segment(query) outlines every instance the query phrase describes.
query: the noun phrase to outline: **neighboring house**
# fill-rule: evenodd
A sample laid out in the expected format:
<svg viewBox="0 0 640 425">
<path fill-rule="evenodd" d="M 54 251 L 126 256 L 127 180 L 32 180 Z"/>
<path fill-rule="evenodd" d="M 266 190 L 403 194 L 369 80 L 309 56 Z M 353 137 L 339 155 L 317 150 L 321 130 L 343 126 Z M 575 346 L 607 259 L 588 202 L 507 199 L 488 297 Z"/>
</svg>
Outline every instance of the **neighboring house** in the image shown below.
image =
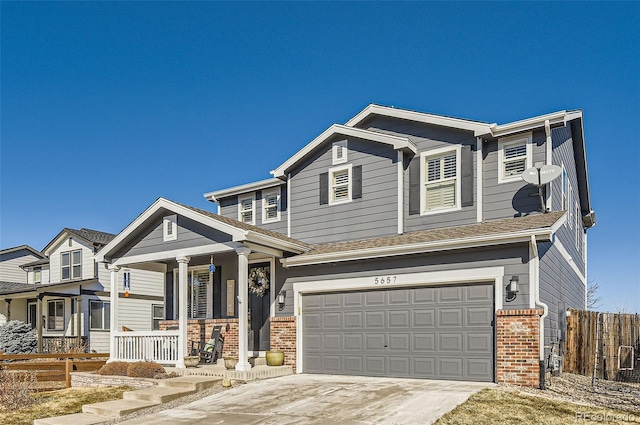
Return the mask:
<svg viewBox="0 0 640 425">
<path fill-rule="evenodd" d="M 110 264 L 113 279 L 119 278 L 120 268 L 165 270 L 166 322 L 160 326 L 178 325 L 178 332 L 164 334 L 178 344 L 170 360 L 181 367 L 188 341 L 208 335 L 213 325 L 226 325 L 225 354 L 239 355 L 238 371 L 251 368 L 245 357 L 281 348 L 298 372 L 506 382 L 539 386 L 544 370 L 563 348 L 565 308 L 586 308 L 586 230 L 596 222 L 591 208 L 581 110 L 564 111 L 499 125 L 374 105 L 370 105 L 344 125 L 334 124 L 270 173 L 274 178 L 205 194 L 206 198 L 218 204 L 218 215 L 160 198 L 97 254 L 96 260 Z M 523 181 L 524 170 L 557 164 L 559 177 L 539 189 Z M 267 275 L 270 287 L 261 298 L 247 289 L 256 285 L 256 268 Z M 118 347 L 125 336 L 112 331 L 112 359 L 126 358 Z"/>
<path fill-rule="evenodd" d="M 40 252 L 27 245 L 21 245 L 21 246 L 0 250 L 0 291 L 5 289 L 18 287 L 23 283 L 27 283 L 27 273 L 21 269 L 22 265 L 42 259 L 46 257 Z M 0 305 L 0 325 L 4 323 L 11 318 L 10 303 L 1 303 L 5 305 Z"/>
<path fill-rule="evenodd" d="M 89 229 L 75 229 L 65 228 L 44 248 L 40 257 L 24 263 L 17 267 L 25 277 L 24 282 L 0 283 L 0 308 L 11 308 L 10 319 L 24 321 L 38 331 L 39 351 L 72 346 L 81 341 L 88 344 L 92 351 L 109 352 L 110 310 L 109 305 L 110 283 L 109 272 L 94 261 L 94 254 L 116 235 Z M 137 285 L 132 287 L 126 304 L 128 308 L 122 311 L 117 323 L 137 331 L 150 331 L 153 327 L 153 305 L 164 305 L 163 294 L 153 289 L 157 281 L 163 281 L 163 275 L 152 271 L 137 271 L 132 273 Z"/>
</svg>

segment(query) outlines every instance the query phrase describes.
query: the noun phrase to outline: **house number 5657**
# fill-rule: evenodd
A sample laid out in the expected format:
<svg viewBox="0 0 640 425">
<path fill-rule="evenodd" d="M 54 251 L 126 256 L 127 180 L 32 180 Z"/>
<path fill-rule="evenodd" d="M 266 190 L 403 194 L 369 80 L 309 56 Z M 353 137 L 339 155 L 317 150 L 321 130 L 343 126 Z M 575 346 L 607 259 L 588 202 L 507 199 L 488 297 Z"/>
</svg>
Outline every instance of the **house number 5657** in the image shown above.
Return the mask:
<svg viewBox="0 0 640 425">
<path fill-rule="evenodd" d="M 384 276 L 380 277 L 375 277 L 374 279 L 374 283 L 375 285 L 382 284 L 388 284 L 395 283 L 396 281 L 396 276 Z"/>
</svg>

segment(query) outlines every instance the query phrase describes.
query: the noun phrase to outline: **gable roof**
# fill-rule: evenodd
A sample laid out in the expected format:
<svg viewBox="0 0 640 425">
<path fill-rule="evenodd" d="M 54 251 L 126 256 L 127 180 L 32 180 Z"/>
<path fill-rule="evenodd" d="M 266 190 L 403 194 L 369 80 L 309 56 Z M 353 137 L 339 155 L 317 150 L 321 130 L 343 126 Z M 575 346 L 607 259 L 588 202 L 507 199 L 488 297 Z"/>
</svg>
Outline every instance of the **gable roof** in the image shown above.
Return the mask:
<svg viewBox="0 0 640 425">
<path fill-rule="evenodd" d="M 281 260 L 285 267 L 289 267 L 393 256 L 473 247 L 478 246 L 486 246 L 528 241 L 532 235 L 548 239 L 556 231 L 558 226 L 564 221 L 565 211 L 542 214 L 536 214 L 523 217 L 502 219 L 469 225 L 410 232 L 398 235 L 358 240 L 315 245 L 312 250 L 296 256 Z"/>
<path fill-rule="evenodd" d="M 0 250 L 0 255 L 7 254 L 15 252 L 22 250 L 25 250 L 29 252 L 35 256 L 40 258 L 44 258 L 45 256 L 43 253 L 25 244 L 24 245 L 16 246 L 17 247 L 8 248 Z"/>
<path fill-rule="evenodd" d="M 224 189 L 203 194 L 206 199 L 212 202 L 218 202 L 218 200 L 232 196 L 249 192 L 266 189 L 279 186 L 284 184 L 283 180 L 276 178 L 272 178 L 254 182 L 225 189 Z"/>
<path fill-rule="evenodd" d="M 121 232 L 95 255 L 96 262 L 110 262 L 113 255 L 115 255 L 140 228 L 159 214 L 168 211 L 194 220 L 200 223 L 230 235 L 233 242 L 249 242 L 295 253 L 301 253 L 311 249 L 310 245 L 286 236 L 279 233 L 244 223 L 234 219 L 222 216 L 163 198 L 159 198 Z"/>
<path fill-rule="evenodd" d="M 57 235 L 52 240 L 42 251 L 47 255 L 49 255 L 51 250 L 60 240 L 69 236 L 74 236 L 81 239 L 97 248 L 104 246 L 116 237 L 116 235 L 110 233 L 84 228 L 79 229 L 65 228 Z"/>
<path fill-rule="evenodd" d="M 291 168 L 324 143 L 331 137 L 335 135 L 339 135 L 358 138 L 389 145 L 395 149 L 415 154 L 417 149 L 413 142 L 408 138 L 395 135 L 390 135 L 352 127 L 334 124 L 326 130 L 278 167 L 270 172 L 274 177 L 284 179 L 286 174 Z"/>
</svg>

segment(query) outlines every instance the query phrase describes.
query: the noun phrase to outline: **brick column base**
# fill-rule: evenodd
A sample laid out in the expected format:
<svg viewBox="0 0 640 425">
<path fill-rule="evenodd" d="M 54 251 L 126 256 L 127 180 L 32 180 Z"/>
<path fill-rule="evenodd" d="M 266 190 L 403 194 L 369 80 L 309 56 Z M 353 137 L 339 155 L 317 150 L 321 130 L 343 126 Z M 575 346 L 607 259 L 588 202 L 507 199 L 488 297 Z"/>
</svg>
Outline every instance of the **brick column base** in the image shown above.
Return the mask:
<svg viewBox="0 0 640 425">
<path fill-rule="evenodd" d="M 527 310 L 503 310 L 497 311 L 497 322 L 496 326 L 497 338 L 497 382 L 529 387 L 539 388 L 540 379 L 539 356 L 539 331 L 540 317 L 544 311 L 535 309 Z"/>
<path fill-rule="evenodd" d="M 274 317 L 270 318 L 270 349 L 282 351 L 284 352 L 284 365 L 292 365 L 294 373 L 296 373 L 296 359 L 297 353 L 296 336 L 296 319 L 295 315 L 290 317 Z"/>
</svg>

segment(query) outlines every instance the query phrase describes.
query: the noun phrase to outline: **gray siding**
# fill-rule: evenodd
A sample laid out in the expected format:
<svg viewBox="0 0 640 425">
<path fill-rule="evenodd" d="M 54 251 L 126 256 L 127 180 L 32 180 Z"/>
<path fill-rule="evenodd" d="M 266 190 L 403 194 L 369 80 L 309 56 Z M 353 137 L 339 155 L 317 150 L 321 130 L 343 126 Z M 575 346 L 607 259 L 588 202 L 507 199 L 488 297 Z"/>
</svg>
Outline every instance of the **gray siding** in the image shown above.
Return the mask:
<svg viewBox="0 0 640 425">
<path fill-rule="evenodd" d="M 326 265 L 296 267 L 288 269 L 278 267 L 276 275 L 276 288 L 285 290 L 287 294 L 287 303 L 283 311 L 277 311 L 277 316 L 289 316 L 294 314 L 293 307 L 293 284 L 299 282 L 320 280 L 341 279 L 353 277 L 374 277 L 379 275 L 400 274 L 453 270 L 472 268 L 503 266 L 505 270 L 504 281 L 502 286 L 503 304 L 503 309 L 529 309 L 529 287 L 528 244 L 523 244 L 479 250 L 467 250 L 445 253 L 413 255 L 399 257 L 349 262 Z M 515 300 L 511 302 L 505 301 L 506 293 L 504 289 L 512 275 L 519 275 L 519 291 Z"/>
<path fill-rule="evenodd" d="M 489 220 L 519 216 L 536 211 L 540 211 L 541 207 L 536 187 L 523 181 L 498 183 L 499 164 L 498 159 L 498 140 L 484 142 L 483 150 L 484 161 L 483 168 L 483 220 Z M 532 166 L 539 162 L 545 162 L 545 146 L 546 136 L 544 130 L 533 131 L 532 141 L 533 145 Z"/>
<path fill-rule="evenodd" d="M 573 221 L 570 226 L 568 221 L 560 228 L 556 234 L 557 240 L 560 241 L 571 257 L 578 268 L 585 274 L 585 264 L 583 254 L 583 249 L 578 250 L 576 246 L 576 231 L 584 231 L 582 224 L 576 229 L 576 222 L 582 222 L 576 219 L 575 214 L 576 203 L 579 205 L 579 196 L 572 137 L 570 127 L 561 127 L 554 130 L 552 134 L 552 141 L 553 147 L 552 156 L 553 164 L 561 166 L 563 163 L 567 173 L 567 177 L 572 189 L 572 195 L 568 202 L 574 216 Z M 552 181 L 552 210 L 557 211 L 562 210 L 562 179 L 561 177 Z"/>
<path fill-rule="evenodd" d="M 548 315 L 545 321 L 545 347 L 558 342 L 559 334 L 559 315 L 564 313 L 559 310 L 559 302 L 565 302 L 567 308 L 585 309 L 585 295 L 586 287 L 557 249 L 555 245 L 549 242 L 539 244 L 540 266 L 540 295 L 541 301 L 548 305 Z"/>
<path fill-rule="evenodd" d="M 362 198 L 346 203 L 334 205 L 319 205 L 319 175 L 326 172 L 332 167 L 331 144 L 334 140 L 330 140 L 292 173 L 291 188 L 291 237 L 310 243 L 321 243 L 397 234 L 397 170 L 396 166 L 397 156 L 396 151 L 390 146 L 354 138 L 349 138 L 348 143 L 348 164 L 355 166 L 362 165 Z"/>
<path fill-rule="evenodd" d="M 21 265 L 41 259 L 26 250 L 21 250 L 0 255 L 0 281 L 19 283 L 27 283 L 27 272 L 20 268 Z"/>
<path fill-rule="evenodd" d="M 271 188 L 264 190 L 255 191 L 255 214 L 256 216 L 255 225 L 265 229 L 278 232 L 287 235 L 287 188 L 286 184 L 280 185 L 280 201 L 281 217 L 279 221 L 263 223 L 263 209 L 262 196 L 263 192 L 268 192 L 276 188 Z M 238 220 L 238 196 L 220 199 L 220 215 Z"/>
<path fill-rule="evenodd" d="M 113 257 L 119 258 L 125 255 L 130 256 L 139 255 L 198 246 L 206 245 L 218 242 L 227 242 L 231 241 L 230 235 L 224 233 L 208 227 L 188 218 L 181 216 L 177 216 L 178 234 L 177 239 L 172 241 L 163 241 L 163 218 L 158 219 L 145 229 L 143 229 L 138 237 L 133 240 L 132 244 L 124 248 L 117 254 Z"/>
<path fill-rule="evenodd" d="M 431 150 L 459 144 L 472 146 L 473 156 L 473 181 L 474 205 L 463 207 L 460 211 L 446 212 L 421 216 L 420 214 L 409 215 L 409 174 L 407 168 L 410 158 L 405 159 L 404 186 L 404 228 L 405 232 L 443 227 L 471 224 L 476 223 L 476 157 L 475 153 L 476 147 L 476 139 L 472 132 L 418 123 L 405 120 L 382 117 L 376 117 L 363 123 L 359 126 L 367 129 L 410 138 L 416 146 L 418 151 L 416 157 L 420 158 L 420 153 Z"/>
</svg>

